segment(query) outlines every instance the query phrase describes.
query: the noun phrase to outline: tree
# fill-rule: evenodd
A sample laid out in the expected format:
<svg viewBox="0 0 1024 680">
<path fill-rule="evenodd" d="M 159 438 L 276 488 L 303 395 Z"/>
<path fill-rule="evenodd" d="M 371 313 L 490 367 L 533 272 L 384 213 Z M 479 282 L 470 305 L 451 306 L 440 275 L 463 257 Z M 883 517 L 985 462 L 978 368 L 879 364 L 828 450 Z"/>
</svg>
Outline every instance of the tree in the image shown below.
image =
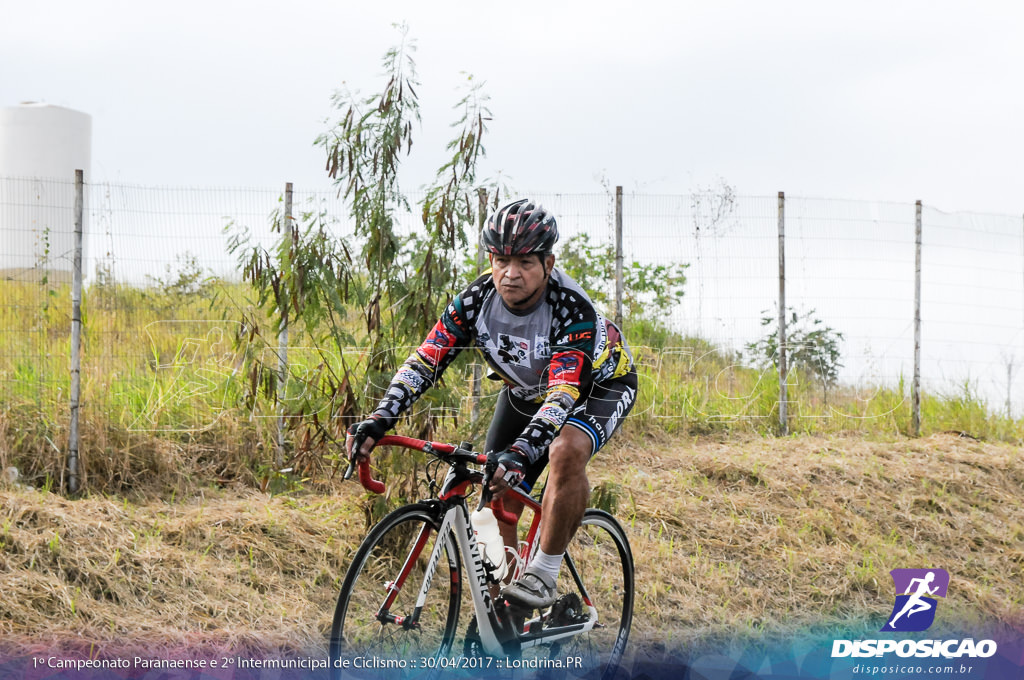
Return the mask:
<svg viewBox="0 0 1024 680">
<path fill-rule="evenodd" d="M 836 386 L 839 370 L 842 366 L 840 344 L 845 336 L 827 325 L 816 316 L 816 310 L 799 313 L 787 307 L 788 317 L 786 325 L 786 350 L 788 367 L 793 370 L 806 372 L 821 383 L 826 399 L 828 389 Z M 771 315 L 770 309 L 762 311 L 761 326 L 768 328 L 768 332 L 760 340 L 748 344 L 746 348 L 755 362 L 772 364 L 777 367 L 779 362 L 778 329 L 778 317 Z"/>
<path fill-rule="evenodd" d="M 291 424 L 299 431 L 295 456 L 307 462 L 316 460 L 329 442 L 342 438 L 341 428 L 371 410 L 408 348 L 418 345 L 459 283 L 458 250 L 466 248 L 465 224 L 474 224 L 476 164 L 484 154 L 482 139 L 489 116 L 480 84 L 467 76 L 465 94 L 458 103 L 457 135 L 446 145 L 451 157 L 438 171 L 419 208 L 423 231 L 403 239 L 396 228 L 400 214 L 413 211 L 398 182 L 401 161 L 412 149 L 414 126 L 420 119 L 413 43 L 402 25 L 400 45 L 387 50 L 383 62 L 387 83 L 380 93 L 364 98 L 344 88 L 331 96 L 338 118 L 314 143 L 325 150 L 327 172 L 346 201 L 355 229 L 355 239 L 346 243 L 330 233 L 328 215 L 315 209 L 305 212 L 297 223 L 283 224 L 279 211 L 272 219 L 281 239 L 270 252 L 251 245 L 247 234 L 235 228 L 230 247 L 241 263 L 245 278 L 256 289 L 259 307 L 277 329 L 290 324 L 302 325 L 321 356 L 321 366 L 302 377 L 301 398 L 289 403 Z M 276 399 L 277 365 L 263 365 L 258 355 L 249 358 L 250 398 Z M 255 313 L 245 320 L 251 339 L 263 338 L 262 321 Z M 353 308 L 361 314 L 364 333 L 355 333 L 345 321 Z M 430 415 L 417 420 L 418 435 L 429 436 L 437 419 Z M 364 346 L 363 359 L 350 360 L 343 350 L 355 344 Z M 264 339 L 264 345 L 276 346 L 276 336 Z"/>
<path fill-rule="evenodd" d="M 681 301 L 686 281 L 685 271 L 689 264 L 675 263 L 665 265 L 645 264 L 635 261 L 623 264 L 623 314 L 636 319 L 642 318 L 662 324 L 674 306 Z M 562 246 L 558 258 L 558 266 L 583 287 L 591 296 L 594 302 L 609 313 L 614 302 L 615 257 L 614 247 L 610 244 L 592 243 L 585 232 L 570 237 Z"/>
</svg>

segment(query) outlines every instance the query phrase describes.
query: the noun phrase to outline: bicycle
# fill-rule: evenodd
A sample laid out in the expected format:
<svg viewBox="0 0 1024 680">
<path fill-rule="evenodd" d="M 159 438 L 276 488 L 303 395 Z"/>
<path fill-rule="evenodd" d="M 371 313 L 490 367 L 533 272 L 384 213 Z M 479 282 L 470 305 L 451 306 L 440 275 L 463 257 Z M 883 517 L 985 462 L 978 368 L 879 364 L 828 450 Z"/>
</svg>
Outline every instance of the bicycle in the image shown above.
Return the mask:
<svg viewBox="0 0 1024 680">
<path fill-rule="evenodd" d="M 474 676 L 520 670 L 540 670 L 559 675 L 608 679 L 614 676 L 629 638 L 634 600 L 634 565 L 629 544 L 621 525 L 606 511 L 590 508 L 566 552 L 558 582 L 561 594 L 553 606 L 540 612 L 524 611 L 491 594 L 501 585 L 494 569 L 484 561 L 471 525 L 467 498 L 478 485 L 484 489 L 478 507 L 486 502 L 487 457 L 464 443 L 458 446 L 391 435 L 381 439 L 376 446 L 395 445 L 422 451 L 433 457 L 424 470 L 431 497 L 394 510 L 374 526 L 358 548 L 344 580 L 336 606 L 330 637 L 329 664 L 332 679 L 386 677 L 433 677 L 443 671 L 464 670 Z M 541 519 L 540 501 L 521 487 L 507 491 L 515 494 L 534 515 L 516 552 L 506 548 L 512 579 L 519 578 L 537 546 Z M 475 615 L 469 624 L 461 651 L 454 649 L 465 586 Z M 358 466 L 360 483 L 371 492 L 384 493 L 384 484 L 373 479 L 366 460 Z M 496 516 L 515 521 L 497 498 L 490 504 Z M 447 465 L 442 484 L 436 481 L 443 466 Z M 350 463 L 346 479 L 354 472 Z"/>
</svg>

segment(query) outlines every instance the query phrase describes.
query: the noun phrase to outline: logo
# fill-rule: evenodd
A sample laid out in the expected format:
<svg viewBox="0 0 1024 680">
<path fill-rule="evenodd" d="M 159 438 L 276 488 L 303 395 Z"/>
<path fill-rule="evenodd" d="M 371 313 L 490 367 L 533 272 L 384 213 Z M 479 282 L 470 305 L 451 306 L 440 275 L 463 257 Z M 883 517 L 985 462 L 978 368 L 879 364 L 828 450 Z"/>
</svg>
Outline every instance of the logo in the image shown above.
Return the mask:
<svg viewBox="0 0 1024 680">
<path fill-rule="evenodd" d="M 497 353 L 503 363 L 509 364 L 522 365 L 529 355 L 529 342 L 525 339 L 506 334 L 498 333 L 498 342 Z"/>
<path fill-rule="evenodd" d="M 548 359 L 551 355 L 550 342 L 549 338 L 539 335 L 535 335 L 534 342 L 534 357 L 538 359 Z"/>
<path fill-rule="evenodd" d="M 569 345 L 581 341 L 593 339 L 593 333 L 589 331 L 577 332 L 569 333 L 557 340 L 559 345 Z"/>
<path fill-rule="evenodd" d="M 455 345 L 455 338 L 447 333 L 439 321 L 419 349 L 420 355 L 433 367 L 437 367 L 439 363 L 444 357 L 449 349 Z"/>
<path fill-rule="evenodd" d="M 926 639 L 922 640 L 834 640 L 831 654 L 832 658 L 852 657 L 857 658 L 879 658 L 894 653 L 901 658 L 988 658 L 995 655 L 998 650 L 997 642 L 990 640 L 983 640 L 976 642 L 971 638 L 960 639 L 937 640 Z"/>
<path fill-rule="evenodd" d="M 606 437 L 610 437 L 614 432 L 619 420 L 622 415 L 629 407 L 632 403 L 635 397 L 635 391 L 631 388 L 627 388 L 617 405 L 616 410 L 608 420 L 605 427 Z"/>
<path fill-rule="evenodd" d="M 450 336 L 446 333 L 444 329 L 439 326 L 435 326 L 426 340 L 426 344 L 437 348 L 441 350 L 447 349 L 452 344 Z"/>
<path fill-rule="evenodd" d="M 895 602 L 882 632 L 920 632 L 928 629 L 934 621 L 939 597 L 946 597 L 950 579 L 949 573 L 942 569 L 895 569 L 890 572 L 896 592 Z M 958 639 L 882 639 L 834 640 L 830 657 L 881 658 L 893 654 L 902 658 L 987 658 L 996 654 L 998 647 L 994 640 L 981 640 L 976 642 L 973 638 Z"/>
<path fill-rule="evenodd" d="M 950 577 L 944 569 L 895 569 L 890 572 L 893 579 L 896 595 L 892 612 L 881 631 L 916 632 L 927 630 L 934 621 L 939 597 L 946 598 Z"/>
<path fill-rule="evenodd" d="M 550 364 L 550 384 L 563 384 L 567 382 L 575 383 L 579 381 L 581 368 L 581 361 L 579 357 L 572 354 L 562 354 L 553 358 Z"/>
</svg>

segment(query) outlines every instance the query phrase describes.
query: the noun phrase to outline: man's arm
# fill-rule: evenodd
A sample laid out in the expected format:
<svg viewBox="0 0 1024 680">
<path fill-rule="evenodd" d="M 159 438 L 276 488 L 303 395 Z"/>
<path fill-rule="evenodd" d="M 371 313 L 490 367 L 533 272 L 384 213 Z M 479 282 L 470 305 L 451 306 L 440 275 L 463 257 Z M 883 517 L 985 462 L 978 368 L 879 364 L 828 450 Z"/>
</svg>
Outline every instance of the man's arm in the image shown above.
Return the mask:
<svg viewBox="0 0 1024 680">
<path fill-rule="evenodd" d="M 402 414 L 428 389 L 432 387 L 461 350 L 472 344 L 473 330 L 472 322 L 484 296 L 485 283 L 490 277 L 484 274 L 451 301 L 425 340 L 409 357 L 399 369 L 371 417 L 381 420 L 386 429 L 392 428 Z"/>
<path fill-rule="evenodd" d="M 472 340 L 472 328 L 470 321 L 474 316 L 484 294 L 484 284 L 488 277 L 483 275 L 452 300 L 426 339 L 408 358 L 398 370 L 388 386 L 384 396 L 368 419 L 353 426 L 352 434 L 362 426 L 364 435 L 360 436 L 359 456 L 367 457 L 378 439 L 396 424 L 401 414 L 411 407 L 424 392 L 431 387 L 464 347 L 469 346 Z"/>
<path fill-rule="evenodd" d="M 426 391 L 435 384 L 437 380 L 458 354 L 469 342 L 470 336 L 446 310 L 423 343 L 409 356 L 396 373 L 383 397 L 371 417 L 380 420 L 385 429 L 391 429 L 401 415 Z"/>
<path fill-rule="evenodd" d="M 449 312 L 451 303 L 443 316 L 439 319 L 425 341 L 403 363 L 392 379 L 384 396 L 368 419 L 353 425 L 348 432 L 354 437 L 349 440 L 350 454 L 360 459 L 368 458 L 377 441 L 396 424 L 400 416 L 427 390 L 434 385 L 437 379 L 462 349 L 469 337 L 457 324 L 458 316 L 453 319 Z"/>
<path fill-rule="evenodd" d="M 566 421 L 575 403 L 579 398 L 591 370 L 589 357 L 579 350 L 571 349 L 567 351 L 557 351 L 553 354 L 548 370 L 548 385 L 544 401 L 523 432 L 510 447 L 532 461 L 536 460 L 542 450 L 552 442 Z"/>
</svg>

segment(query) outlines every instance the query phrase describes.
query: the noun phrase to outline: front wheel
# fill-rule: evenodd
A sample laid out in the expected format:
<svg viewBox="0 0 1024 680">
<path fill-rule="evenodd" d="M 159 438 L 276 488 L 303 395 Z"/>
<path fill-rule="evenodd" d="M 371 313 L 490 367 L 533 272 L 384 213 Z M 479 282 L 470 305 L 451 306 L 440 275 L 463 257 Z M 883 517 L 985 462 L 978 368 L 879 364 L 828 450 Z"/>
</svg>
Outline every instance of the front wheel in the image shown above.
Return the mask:
<svg viewBox="0 0 1024 680">
<path fill-rule="evenodd" d="M 442 510 L 436 504 L 418 503 L 399 508 L 382 519 L 370 532 L 357 551 L 343 583 L 333 619 L 329 651 L 329 664 L 332 680 L 347 678 L 410 678 L 424 675 L 420 660 L 447 657 L 456 633 L 461 593 L 461 567 L 457 545 L 451 531 L 439 536 Z M 439 558 L 433 566 L 430 558 L 439 540 L 441 544 Z"/>
</svg>

